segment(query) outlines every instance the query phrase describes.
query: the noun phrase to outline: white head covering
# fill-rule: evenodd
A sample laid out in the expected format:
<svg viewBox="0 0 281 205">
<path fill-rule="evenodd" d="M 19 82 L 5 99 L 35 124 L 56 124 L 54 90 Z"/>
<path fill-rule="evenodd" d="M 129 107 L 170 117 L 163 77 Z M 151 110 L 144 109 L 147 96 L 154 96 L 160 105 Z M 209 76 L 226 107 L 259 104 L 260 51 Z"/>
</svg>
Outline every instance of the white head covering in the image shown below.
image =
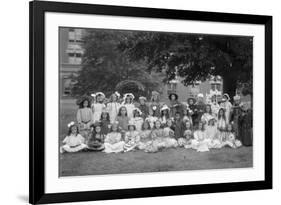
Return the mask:
<svg viewBox="0 0 281 205">
<path fill-rule="evenodd" d="M 143 96 L 141 96 L 140 95 L 139 100 L 143 99 L 143 100 L 147 101 L 147 98 Z"/>
<path fill-rule="evenodd" d="M 105 94 L 102 92 L 99 92 L 95 93 L 95 96 L 101 95 L 104 99 L 105 98 Z"/>
<path fill-rule="evenodd" d="M 199 98 L 204 98 L 204 95 L 201 93 L 200 93 L 196 96 Z"/>
<path fill-rule="evenodd" d="M 233 98 L 235 101 L 238 100 L 242 99 L 241 98 L 239 95 L 235 95 Z"/>
<path fill-rule="evenodd" d="M 165 103 L 160 110 L 161 111 L 166 110 L 170 110 L 170 109 Z"/>
<path fill-rule="evenodd" d="M 224 97 L 228 98 L 226 99 L 229 100 L 230 100 L 230 98 L 228 94 L 226 93 L 224 93 L 223 96 Z"/>
<path fill-rule="evenodd" d="M 136 111 L 138 111 L 141 116 L 142 112 L 139 108 L 135 107 L 133 110 L 133 112 Z"/>
<path fill-rule="evenodd" d="M 126 97 L 131 97 L 133 100 L 135 98 L 133 94 L 131 93 L 128 93 L 124 94 L 124 99 L 128 98 Z"/>
</svg>

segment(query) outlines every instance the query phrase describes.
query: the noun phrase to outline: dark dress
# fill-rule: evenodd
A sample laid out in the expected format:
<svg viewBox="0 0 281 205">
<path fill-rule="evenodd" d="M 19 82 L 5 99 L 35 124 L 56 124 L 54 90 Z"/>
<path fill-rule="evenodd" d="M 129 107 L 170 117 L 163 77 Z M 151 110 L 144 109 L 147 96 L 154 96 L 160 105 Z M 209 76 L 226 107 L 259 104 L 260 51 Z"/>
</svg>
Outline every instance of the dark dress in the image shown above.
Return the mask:
<svg viewBox="0 0 281 205">
<path fill-rule="evenodd" d="M 253 137 L 252 134 L 252 112 L 253 111 L 249 110 L 247 112 L 241 115 L 239 119 L 240 131 L 241 134 L 240 135 L 241 141 L 244 146 L 252 146 Z"/>
<path fill-rule="evenodd" d="M 175 138 L 177 139 L 182 138 L 185 130 L 185 128 L 184 124 L 182 120 L 177 120 L 174 122 L 174 126 Z"/>
<path fill-rule="evenodd" d="M 110 131 L 110 126 L 109 128 L 110 124 L 110 121 L 108 120 L 102 120 L 101 123 L 101 133 L 105 135 L 107 135 Z"/>
<path fill-rule="evenodd" d="M 241 129 L 239 124 L 239 120 L 241 115 L 241 111 L 242 111 L 240 106 L 234 106 L 231 114 L 231 122 L 233 122 L 233 128 L 235 135 L 236 139 L 240 140 L 241 142 Z"/>
<path fill-rule="evenodd" d="M 151 102 L 150 107 L 149 105 L 149 109 L 153 110 L 155 114 L 153 115 L 155 116 L 159 118 L 160 118 L 161 115 L 160 110 L 160 103 L 158 102 Z"/>
<path fill-rule="evenodd" d="M 174 101 L 170 101 L 170 113 L 171 117 L 173 117 L 174 119 L 176 112 L 179 112 L 182 118 L 183 114 L 184 107 L 180 102 L 176 100 Z"/>
<path fill-rule="evenodd" d="M 88 146 L 89 150 L 94 151 L 102 151 L 104 148 L 104 143 L 103 145 L 104 139 L 104 135 L 102 134 L 96 134 L 92 133 L 91 137 L 88 142 Z"/>
<path fill-rule="evenodd" d="M 205 104 L 202 102 L 198 102 L 195 104 L 193 118 L 194 118 L 193 121 L 193 125 L 197 126 L 198 124 L 201 120 L 201 118 L 205 111 Z"/>
<path fill-rule="evenodd" d="M 142 105 L 141 103 L 139 106 L 139 110 L 140 109 L 142 113 L 141 117 L 144 119 L 148 116 L 149 112 L 149 107 L 145 104 Z"/>
</svg>

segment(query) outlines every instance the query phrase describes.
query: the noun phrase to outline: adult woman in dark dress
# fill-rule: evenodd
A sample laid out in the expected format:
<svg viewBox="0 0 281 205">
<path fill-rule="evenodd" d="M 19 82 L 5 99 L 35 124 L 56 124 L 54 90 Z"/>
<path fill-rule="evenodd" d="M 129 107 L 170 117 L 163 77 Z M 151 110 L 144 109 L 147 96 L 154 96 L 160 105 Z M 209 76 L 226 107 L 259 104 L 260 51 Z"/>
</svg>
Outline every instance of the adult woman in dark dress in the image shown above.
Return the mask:
<svg viewBox="0 0 281 205">
<path fill-rule="evenodd" d="M 252 146 L 253 141 L 252 130 L 253 121 L 252 116 L 252 109 L 247 109 L 245 105 L 243 105 L 242 108 L 242 113 L 239 120 L 240 134 L 241 141 L 244 146 Z"/>
<path fill-rule="evenodd" d="M 178 100 L 178 95 L 176 93 L 172 93 L 169 95 L 170 105 L 170 112 L 171 116 L 169 116 L 175 118 L 175 115 L 177 112 L 180 113 L 181 117 L 183 116 L 183 111 L 184 107 L 183 106 Z"/>
</svg>

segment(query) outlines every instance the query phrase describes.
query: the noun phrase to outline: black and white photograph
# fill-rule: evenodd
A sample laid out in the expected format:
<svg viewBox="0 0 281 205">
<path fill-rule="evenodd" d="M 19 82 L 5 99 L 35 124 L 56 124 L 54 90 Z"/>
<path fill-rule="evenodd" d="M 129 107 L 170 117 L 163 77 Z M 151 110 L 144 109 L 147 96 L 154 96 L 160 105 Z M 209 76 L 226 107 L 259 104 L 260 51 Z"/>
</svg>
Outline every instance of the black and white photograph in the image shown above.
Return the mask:
<svg viewBox="0 0 281 205">
<path fill-rule="evenodd" d="M 58 141 L 59 157 L 59 177 L 76 176 L 117 174 L 224 169 L 253 168 L 253 142 L 257 136 L 253 136 L 253 111 L 253 81 L 253 36 L 225 35 L 202 33 L 191 33 L 125 30 L 71 27 L 59 27 L 58 31 L 59 43 L 59 103 L 59 137 Z"/>
</svg>

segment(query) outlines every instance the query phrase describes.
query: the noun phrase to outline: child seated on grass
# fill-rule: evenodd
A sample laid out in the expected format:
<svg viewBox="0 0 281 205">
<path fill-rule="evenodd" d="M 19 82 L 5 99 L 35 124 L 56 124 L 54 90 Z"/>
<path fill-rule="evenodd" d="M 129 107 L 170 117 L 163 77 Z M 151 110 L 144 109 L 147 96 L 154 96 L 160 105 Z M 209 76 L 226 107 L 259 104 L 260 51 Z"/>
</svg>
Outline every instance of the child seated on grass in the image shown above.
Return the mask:
<svg viewBox="0 0 281 205">
<path fill-rule="evenodd" d="M 137 147 L 138 147 L 140 139 L 139 134 L 138 130 L 137 132 L 136 130 L 136 126 L 130 122 L 129 123 L 128 128 L 128 132 L 125 133 L 125 139 L 124 152 L 128 152 L 133 150 Z"/>
<path fill-rule="evenodd" d="M 95 124 L 91 126 L 92 130 L 91 136 L 88 142 L 88 149 L 92 151 L 100 151 L 104 150 L 104 137 L 105 135 L 100 131 L 102 131 L 100 123 L 95 123 Z"/>
<path fill-rule="evenodd" d="M 64 145 L 60 147 L 60 153 L 69 152 L 78 152 L 86 149 L 87 147 L 86 143 L 85 145 L 85 140 L 83 136 L 79 134 L 78 126 L 73 122 L 72 122 L 68 124 L 69 130 L 68 129 L 68 134 L 63 141 L 63 143 Z"/>
<path fill-rule="evenodd" d="M 216 119 L 213 117 L 209 119 L 208 124 L 206 127 L 206 136 L 208 140 L 209 149 L 210 148 L 217 148 L 215 149 L 221 148 L 222 144 L 220 139 L 219 134 L 216 123 L 215 124 Z"/>
<path fill-rule="evenodd" d="M 139 134 L 140 138 L 140 141 L 138 147 L 141 150 L 146 150 L 146 148 L 152 144 L 151 133 L 150 124 L 146 121 L 145 120 L 142 126 L 142 130 Z"/>
<path fill-rule="evenodd" d="M 111 131 L 106 135 L 104 142 L 104 148 L 105 146 L 104 152 L 107 153 L 116 153 L 123 152 L 125 143 L 122 139 L 121 133 L 119 132 L 118 131 L 118 122 L 114 122 L 111 127 Z"/>
<path fill-rule="evenodd" d="M 185 130 L 183 136 L 183 137 L 178 139 L 178 143 L 180 147 L 185 147 L 186 149 L 191 148 L 191 141 L 193 137 L 193 135 L 191 123 L 190 121 L 186 121 L 185 124 Z"/>
<path fill-rule="evenodd" d="M 226 132 L 225 130 L 223 138 L 222 147 L 223 147 L 227 146 L 233 148 L 237 148 L 241 146 L 242 146 L 242 145 L 241 141 L 237 140 L 235 137 L 235 135 L 233 131 L 232 126 L 233 125 L 229 124 L 227 126 Z"/>
<path fill-rule="evenodd" d="M 178 146 L 178 143 L 176 139 L 175 138 L 175 134 L 174 130 L 173 123 L 172 119 L 168 119 L 166 122 L 166 127 L 164 129 L 164 137 L 163 135 L 165 142 L 165 148 L 176 147 Z"/>
<path fill-rule="evenodd" d="M 204 152 L 209 151 L 208 142 L 206 139 L 206 133 L 204 129 L 204 125 L 203 122 L 200 121 L 198 124 L 198 128 L 194 133 L 194 138 L 191 142 L 191 148 L 195 149 L 198 152 Z"/>
</svg>

